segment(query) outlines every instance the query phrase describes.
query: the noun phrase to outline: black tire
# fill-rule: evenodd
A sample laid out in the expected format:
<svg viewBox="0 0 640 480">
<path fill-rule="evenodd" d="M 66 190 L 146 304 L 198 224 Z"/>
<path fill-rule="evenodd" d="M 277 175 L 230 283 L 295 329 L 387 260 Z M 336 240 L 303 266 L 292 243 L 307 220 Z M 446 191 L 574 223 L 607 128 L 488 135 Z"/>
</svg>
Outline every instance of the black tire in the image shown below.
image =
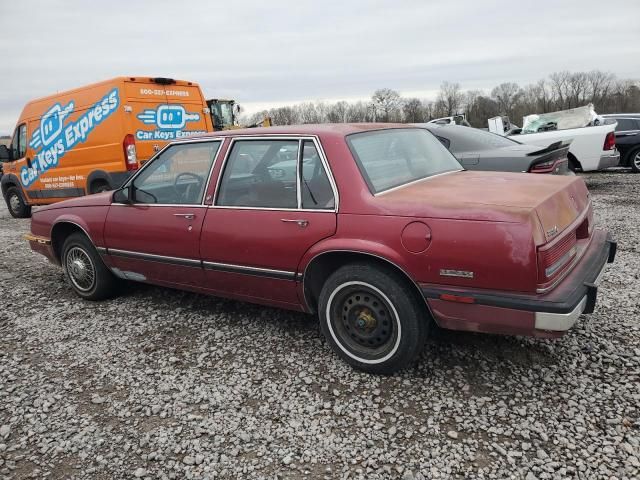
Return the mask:
<svg viewBox="0 0 640 480">
<path fill-rule="evenodd" d="M 335 352 L 350 365 L 362 371 L 378 374 L 391 374 L 406 367 L 416 359 L 423 349 L 431 324 L 431 320 L 423 300 L 413 290 L 413 285 L 393 270 L 366 263 L 352 263 L 339 268 L 325 281 L 319 299 L 319 315 L 322 332 Z"/>
<path fill-rule="evenodd" d="M 10 186 L 7 190 L 5 194 L 5 200 L 9 211 L 11 215 L 15 218 L 27 218 L 31 217 L 31 206 L 27 205 L 23 198 L 21 190 L 14 186 Z"/>
<path fill-rule="evenodd" d="M 575 174 L 578 171 L 579 167 L 577 163 L 577 161 L 570 157 L 568 159 L 568 166 L 569 170 Z"/>
<path fill-rule="evenodd" d="M 640 148 L 637 148 L 628 153 L 627 159 L 627 163 L 631 168 L 634 173 L 640 173 Z"/>
<path fill-rule="evenodd" d="M 70 235 L 63 244 L 61 262 L 66 276 L 75 292 L 81 297 L 88 300 L 101 300 L 112 297 L 118 293 L 118 280 L 105 265 L 91 242 L 84 234 L 78 232 Z"/>
<path fill-rule="evenodd" d="M 103 181 L 97 181 L 93 182 L 90 188 L 90 193 L 92 194 L 99 193 L 111 190 L 111 188 L 107 182 Z"/>
</svg>

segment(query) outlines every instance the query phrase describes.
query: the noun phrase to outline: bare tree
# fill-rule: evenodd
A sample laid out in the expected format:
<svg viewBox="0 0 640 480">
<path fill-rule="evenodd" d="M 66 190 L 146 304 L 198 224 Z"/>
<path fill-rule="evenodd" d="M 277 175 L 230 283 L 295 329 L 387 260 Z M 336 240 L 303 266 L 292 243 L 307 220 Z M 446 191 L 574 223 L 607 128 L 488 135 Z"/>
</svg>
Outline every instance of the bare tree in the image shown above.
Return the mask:
<svg viewBox="0 0 640 480">
<path fill-rule="evenodd" d="M 587 79 L 590 98 L 590 102 L 594 104 L 596 107 L 600 107 L 608 102 L 610 93 L 614 83 L 615 78 L 613 74 L 603 72 L 598 70 L 594 70 L 587 73 Z"/>
<path fill-rule="evenodd" d="M 326 113 L 328 122 L 333 123 L 343 123 L 347 121 L 347 113 L 349 106 L 348 102 L 344 101 L 340 101 L 336 103 L 329 105 Z"/>
<path fill-rule="evenodd" d="M 567 71 L 562 71 L 553 73 L 549 76 L 552 92 L 554 97 L 555 109 L 558 110 L 562 110 L 567 108 L 567 98 L 569 94 L 568 90 L 569 78 L 571 74 Z"/>
<path fill-rule="evenodd" d="M 349 105 L 346 114 L 347 122 L 356 123 L 362 122 L 373 121 L 372 117 L 369 117 L 370 105 L 369 103 L 361 101 L 357 102 Z"/>
<path fill-rule="evenodd" d="M 521 89 L 516 83 L 502 83 L 491 90 L 491 97 L 480 90 L 463 91 L 458 83 L 443 82 L 435 101 L 416 98 L 402 98 L 397 91 L 387 88 L 376 90 L 371 101 L 325 103 L 321 102 L 308 102 L 289 107 L 272 108 L 268 113 L 276 125 L 300 123 L 395 121 L 418 123 L 440 117 L 466 112 L 467 120 L 475 127 L 485 127 L 488 118 L 505 113 L 517 123 L 523 116 L 533 113 L 544 113 L 593 103 L 598 113 L 627 112 L 640 112 L 640 84 L 638 80 L 618 79 L 611 73 L 595 70 L 588 72 L 555 72 L 546 79 L 542 79 Z M 242 123 L 255 123 L 263 118 L 264 112 L 260 112 L 249 118 L 243 117 Z"/>
<path fill-rule="evenodd" d="M 409 98 L 404 101 L 402 107 L 404 122 L 411 123 L 419 123 L 425 121 L 424 112 L 422 101 L 418 98 Z"/>
<path fill-rule="evenodd" d="M 436 103 L 436 106 L 439 111 L 438 113 L 442 116 L 450 116 L 458 113 L 463 104 L 464 96 L 459 83 L 450 83 L 446 81 L 441 84 Z"/>
<path fill-rule="evenodd" d="M 375 91 L 372 97 L 372 101 L 376 108 L 376 121 L 381 121 L 385 122 L 392 121 L 398 116 L 399 109 L 401 102 L 401 97 L 397 91 L 387 88 L 383 88 Z"/>
<path fill-rule="evenodd" d="M 587 97 L 588 83 L 587 74 L 583 72 L 577 72 L 571 74 L 568 79 L 568 83 L 567 87 L 569 95 L 568 98 L 568 108 L 573 108 L 585 105 L 588 103 Z"/>
<path fill-rule="evenodd" d="M 515 105 L 523 95 L 523 93 L 517 83 L 507 82 L 499 85 L 494 88 L 491 93 L 491 97 L 496 101 L 502 114 L 512 116 L 513 114 L 513 109 Z"/>
<path fill-rule="evenodd" d="M 289 125 L 299 123 L 299 119 L 295 109 L 291 107 L 282 107 L 269 110 L 269 115 L 275 125 Z"/>
</svg>

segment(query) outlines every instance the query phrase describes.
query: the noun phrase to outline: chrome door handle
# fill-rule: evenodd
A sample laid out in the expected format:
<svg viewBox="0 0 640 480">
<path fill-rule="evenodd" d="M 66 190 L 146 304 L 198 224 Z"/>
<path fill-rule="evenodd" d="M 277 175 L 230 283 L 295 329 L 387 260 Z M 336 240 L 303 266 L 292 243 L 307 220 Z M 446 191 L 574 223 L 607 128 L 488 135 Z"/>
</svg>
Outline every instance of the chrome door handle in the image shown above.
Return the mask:
<svg viewBox="0 0 640 480">
<path fill-rule="evenodd" d="M 174 213 L 173 215 L 177 217 L 182 217 L 189 220 L 193 220 L 195 218 L 195 214 L 189 213 Z"/>
<path fill-rule="evenodd" d="M 308 220 L 302 219 L 281 219 L 282 222 L 289 223 L 296 223 L 299 227 L 304 228 L 308 226 L 309 222 Z"/>
</svg>

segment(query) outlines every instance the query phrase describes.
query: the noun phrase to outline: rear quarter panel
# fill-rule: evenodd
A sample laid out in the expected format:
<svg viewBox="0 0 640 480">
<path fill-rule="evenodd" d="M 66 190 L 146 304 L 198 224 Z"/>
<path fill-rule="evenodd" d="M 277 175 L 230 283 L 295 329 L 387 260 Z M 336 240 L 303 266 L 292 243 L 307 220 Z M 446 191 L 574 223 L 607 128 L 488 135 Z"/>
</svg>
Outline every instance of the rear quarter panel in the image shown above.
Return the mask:
<svg viewBox="0 0 640 480">
<path fill-rule="evenodd" d="M 532 228 L 536 228 L 536 221 L 517 223 L 468 221 L 464 220 L 347 214 L 339 214 L 336 235 L 317 244 L 309 250 L 302 260 L 300 271 L 317 255 L 330 251 L 352 251 L 372 254 L 393 263 L 410 276 L 415 283 L 457 286 L 521 292 L 536 291 L 537 266 Z M 403 246 L 402 233 L 406 225 L 416 221 L 427 224 L 431 231 L 431 240 L 426 249 L 419 253 L 411 253 Z M 473 278 L 443 276 L 440 270 L 459 270 L 473 272 Z"/>
</svg>

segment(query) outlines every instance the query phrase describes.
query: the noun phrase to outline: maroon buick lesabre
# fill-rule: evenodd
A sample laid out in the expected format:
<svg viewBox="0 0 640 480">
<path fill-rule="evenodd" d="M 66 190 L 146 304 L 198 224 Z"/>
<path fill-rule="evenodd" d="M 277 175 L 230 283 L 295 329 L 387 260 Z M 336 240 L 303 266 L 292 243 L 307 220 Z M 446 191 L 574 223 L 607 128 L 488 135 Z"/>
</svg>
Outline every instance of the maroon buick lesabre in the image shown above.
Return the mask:
<svg viewBox="0 0 640 480">
<path fill-rule="evenodd" d="M 451 330 L 557 337 L 570 329 L 580 315 L 594 311 L 598 281 L 607 262 L 613 262 L 617 246 L 606 231 L 594 227 L 589 193 L 582 178 L 513 173 L 466 171 L 429 131 L 402 125 L 362 124 L 354 125 L 313 125 L 227 131 L 169 144 L 116 191 L 72 199 L 41 208 L 32 215 L 30 246 L 63 268 L 73 289 L 83 299 L 98 300 L 113 296 L 127 279 L 317 314 L 328 343 L 347 363 L 368 372 L 389 373 L 404 367 L 418 356 L 433 323 Z"/>
</svg>

